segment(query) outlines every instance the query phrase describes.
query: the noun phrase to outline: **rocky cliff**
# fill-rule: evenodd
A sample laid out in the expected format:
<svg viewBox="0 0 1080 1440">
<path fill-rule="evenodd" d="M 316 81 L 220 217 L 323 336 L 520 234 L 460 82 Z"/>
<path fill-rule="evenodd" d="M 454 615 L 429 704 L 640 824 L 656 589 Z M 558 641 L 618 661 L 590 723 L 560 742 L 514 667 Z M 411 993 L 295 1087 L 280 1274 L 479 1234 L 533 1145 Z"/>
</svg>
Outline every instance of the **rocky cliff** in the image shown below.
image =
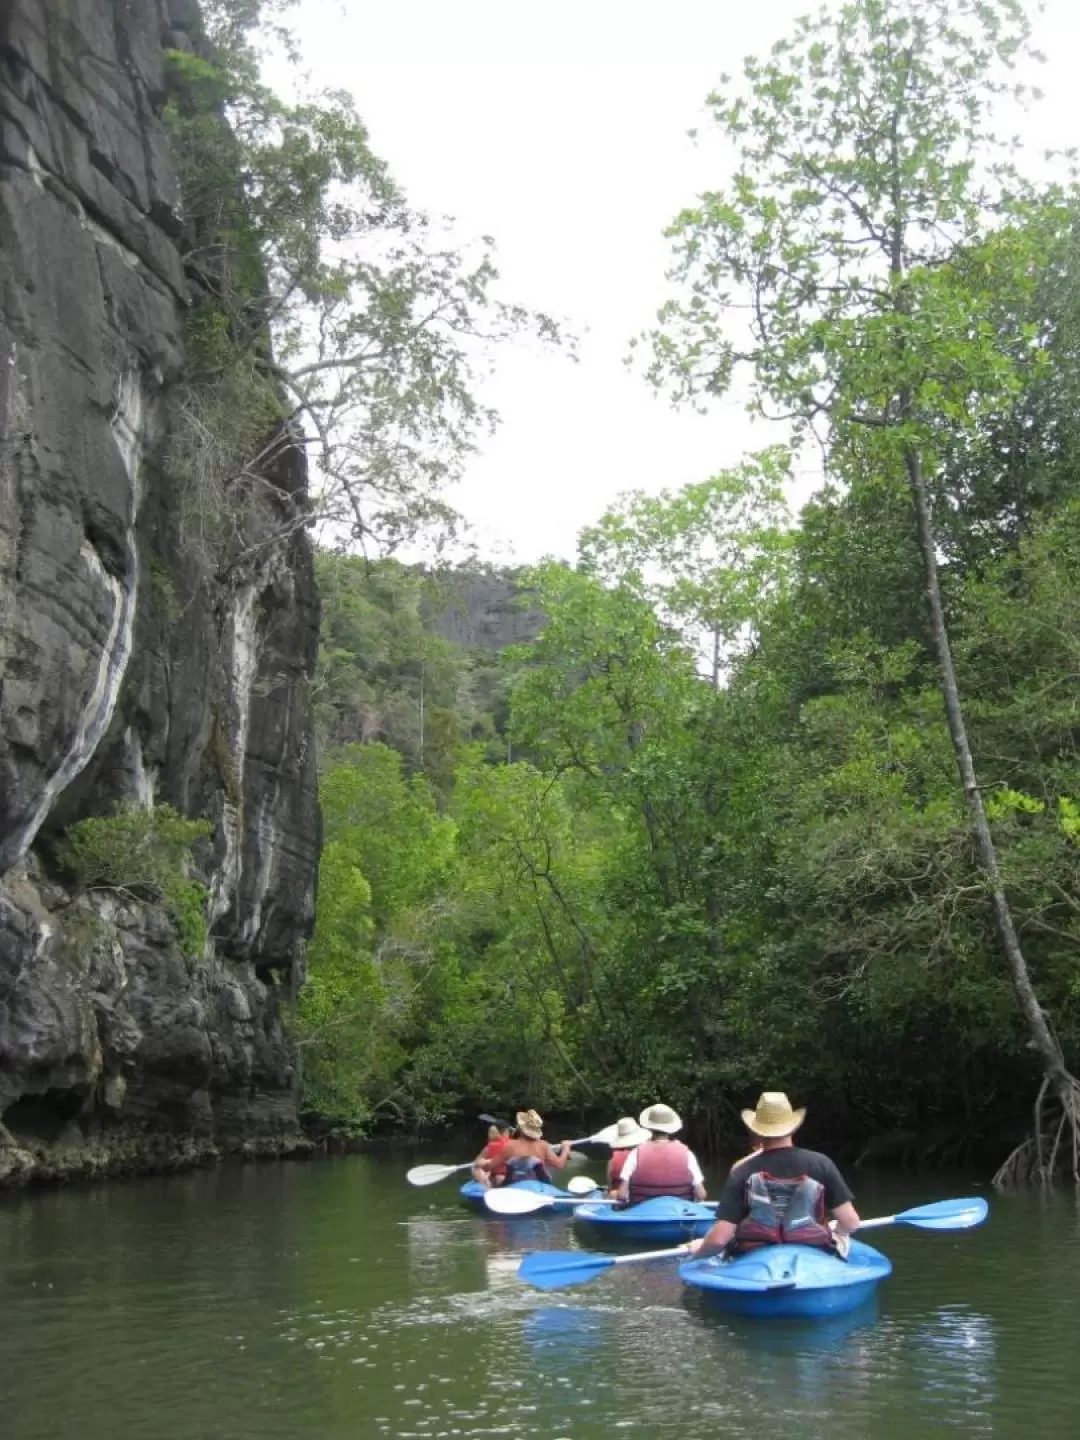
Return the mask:
<svg viewBox="0 0 1080 1440">
<path fill-rule="evenodd" d="M 523 582 L 523 572 L 516 569 L 465 568 L 439 575 L 439 583 L 425 603 L 425 615 L 435 634 L 465 649 L 499 652 L 511 646 L 535 640 L 543 626 L 544 616 L 534 602 L 534 593 Z"/>
<path fill-rule="evenodd" d="M 192 299 L 183 266 L 185 217 L 162 123 L 165 50 L 188 47 L 196 19 L 190 0 L 4 0 L 0 17 L 0 1181 L 176 1165 L 230 1151 L 281 1152 L 297 1144 L 293 1065 L 277 1002 L 302 980 L 304 943 L 312 922 L 318 846 L 318 817 L 308 682 L 315 661 L 318 615 L 310 548 L 303 530 L 265 546 L 223 578 L 184 542 L 167 458 L 175 395 L 184 374 L 184 315 Z M 168 913 L 135 892 L 79 891 L 57 860 L 57 838 L 81 817 L 161 804 L 212 822 L 213 835 L 197 859 L 209 891 L 209 941 L 202 954 L 185 954 Z M 296 495 L 307 483 L 301 457 L 285 450 L 254 526 L 273 527 L 275 493 Z"/>
</svg>

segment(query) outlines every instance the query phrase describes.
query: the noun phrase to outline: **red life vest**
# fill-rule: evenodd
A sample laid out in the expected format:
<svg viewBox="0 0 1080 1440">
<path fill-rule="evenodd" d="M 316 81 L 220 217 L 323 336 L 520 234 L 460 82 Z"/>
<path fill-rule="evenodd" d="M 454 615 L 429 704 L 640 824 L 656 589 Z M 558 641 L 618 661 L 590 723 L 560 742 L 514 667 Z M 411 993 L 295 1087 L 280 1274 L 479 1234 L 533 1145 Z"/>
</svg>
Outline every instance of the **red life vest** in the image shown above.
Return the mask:
<svg viewBox="0 0 1080 1440">
<path fill-rule="evenodd" d="M 694 1198 L 693 1182 L 689 1162 L 690 1150 L 679 1141 L 658 1142 L 648 1141 L 637 1147 L 635 1167 L 629 1179 L 629 1205 L 659 1196 L 671 1196 L 690 1200 Z"/>
<path fill-rule="evenodd" d="M 484 1148 L 481 1158 L 495 1160 L 510 1143 L 510 1137 L 506 1136 L 489 1142 Z M 504 1181 L 507 1172 L 505 1162 L 493 1164 L 488 1172 L 490 1177 L 494 1181 Z"/>
<path fill-rule="evenodd" d="M 835 1235 L 827 1226 L 823 1184 L 806 1175 L 790 1179 L 780 1179 L 763 1170 L 749 1176 L 745 1191 L 748 1214 L 738 1223 L 731 1245 L 732 1253 L 741 1253 L 770 1244 L 802 1244 L 835 1251 L 836 1247 Z"/>
<path fill-rule="evenodd" d="M 608 1168 L 608 1186 L 613 1189 L 618 1186 L 630 1149 L 612 1150 Z"/>
</svg>

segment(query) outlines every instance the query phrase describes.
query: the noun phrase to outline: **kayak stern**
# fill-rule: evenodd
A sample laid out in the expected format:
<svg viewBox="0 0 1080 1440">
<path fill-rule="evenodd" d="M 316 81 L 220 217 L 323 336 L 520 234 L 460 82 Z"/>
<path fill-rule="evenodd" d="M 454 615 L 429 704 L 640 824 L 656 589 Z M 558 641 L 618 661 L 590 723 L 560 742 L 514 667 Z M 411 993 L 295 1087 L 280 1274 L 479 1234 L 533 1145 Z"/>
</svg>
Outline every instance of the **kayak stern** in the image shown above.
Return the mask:
<svg viewBox="0 0 1080 1440">
<path fill-rule="evenodd" d="M 653 1197 L 632 1207 L 618 1207 L 610 1205 L 585 1204 L 578 1207 L 574 1214 L 575 1225 L 594 1243 L 633 1244 L 662 1246 L 677 1245 L 705 1235 L 715 1221 L 714 1211 L 702 1204 L 673 1197 Z"/>
<path fill-rule="evenodd" d="M 765 1247 L 728 1262 L 715 1257 L 683 1263 L 678 1272 L 685 1285 L 701 1292 L 708 1303 L 728 1313 L 761 1318 L 819 1318 L 841 1315 L 861 1307 L 873 1296 L 879 1283 L 892 1272 L 891 1262 L 880 1251 L 854 1240 L 847 1261 L 807 1246 L 778 1245 Z"/>
</svg>

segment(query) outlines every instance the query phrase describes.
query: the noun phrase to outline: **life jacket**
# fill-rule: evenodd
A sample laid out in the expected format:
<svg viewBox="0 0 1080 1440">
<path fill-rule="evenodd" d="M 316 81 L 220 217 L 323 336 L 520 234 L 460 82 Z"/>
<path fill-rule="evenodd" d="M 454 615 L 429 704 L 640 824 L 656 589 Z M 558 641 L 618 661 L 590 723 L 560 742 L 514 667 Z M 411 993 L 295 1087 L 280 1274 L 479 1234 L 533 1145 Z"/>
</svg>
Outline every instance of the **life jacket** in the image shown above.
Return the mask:
<svg viewBox="0 0 1080 1440">
<path fill-rule="evenodd" d="M 506 1184 L 513 1184 L 528 1180 L 532 1180 L 551 1183 L 551 1176 L 542 1158 L 532 1155 L 510 1157 L 505 1163 Z"/>
<path fill-rule="evenodd" d="M 608 1186 L 612 1189 L 618 1186 L 628 1156 L 630 1152 L 627 1148 L 620 1150 L 613 1150 L 610 1157 L 608 1169 Z"/>
<path fill-rule="evenodd" d="M 746 1184 L 745 1194 L 748 1213 L 737 1225 L 730 1249 L 736 1254 L 771 1244 L 803 1244 L 836 1252 L 836 1238 L 827 1225 L 823 1184 L 806 1175 L 790 1179 L 780 1179 L 763 1170 L 751 1174 Z"/>
<path fill-rule="evenodd" d="M 482 1152 L 482 1157 L 496 1162 L 490 1168 L 488 1172 L 492 1181 L 500 1183 L 505 1180 L 507 1172 L 507 1164 L 497 1159 L 510 1143 L 510 1137 L 502 1137 L 488 1143 Z"/>
<path fill-rule="evenodd" d="M 694 1195 L 693 1183 L 689 1163 L 690 1150 L 679 1141 L 657 1142 L 649 1141 L 637 1147 L 635 1167 L 630 1177 L 628 1199 L 631 1206 L 658 1196 L 669 1196 L 691 1200 Z"/>
</svg>

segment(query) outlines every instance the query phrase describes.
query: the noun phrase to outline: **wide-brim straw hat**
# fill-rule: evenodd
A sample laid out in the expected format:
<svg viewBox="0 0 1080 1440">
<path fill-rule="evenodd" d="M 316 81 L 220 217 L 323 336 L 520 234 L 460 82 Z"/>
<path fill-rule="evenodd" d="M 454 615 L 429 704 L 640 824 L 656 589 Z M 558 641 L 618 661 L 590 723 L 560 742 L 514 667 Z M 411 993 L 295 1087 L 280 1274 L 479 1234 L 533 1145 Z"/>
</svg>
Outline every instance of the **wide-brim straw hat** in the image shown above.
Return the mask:
<svg viewBox="0 0 1080 1440">
<path fill-rule="evenodd" d="M 534 1109 L 516 1113 L 516 1127 L 525 1137 L 536 1140 L 541 1139 L 543 1135 L 543 1119 Z"/>
<path fill-rule="evenodd" d="M 621 1117 L 610 1130 L 611 1137 L 609 1141 L 611 1148 L 621 1150 L 635 1148 L 650 1139 L 650 1132 L 640 1127 L 633 1117 Z"/>
<path fill-rule="evenodd" d="M 639 1116 L 639 1124 L 648 1131 L 669 1134 L 676 1134 L 682 1127 L 682 1121 L 678 1114 L 669 1106 L 658 1103 L 646 1108 Z"/>
<path fill-rule="evenodd" d="M 793 1109 L 786 1094 L 782 1092 L 763 1092 L 759 1097 L 755 1111 L 747 1109 L 741 1112 L 743 1122 L 752 1133 L 767 1138 L 782 1138 L 795 1132 L 802 1124 L 806 1115 L 806 1108 Z"/>
</svg>

